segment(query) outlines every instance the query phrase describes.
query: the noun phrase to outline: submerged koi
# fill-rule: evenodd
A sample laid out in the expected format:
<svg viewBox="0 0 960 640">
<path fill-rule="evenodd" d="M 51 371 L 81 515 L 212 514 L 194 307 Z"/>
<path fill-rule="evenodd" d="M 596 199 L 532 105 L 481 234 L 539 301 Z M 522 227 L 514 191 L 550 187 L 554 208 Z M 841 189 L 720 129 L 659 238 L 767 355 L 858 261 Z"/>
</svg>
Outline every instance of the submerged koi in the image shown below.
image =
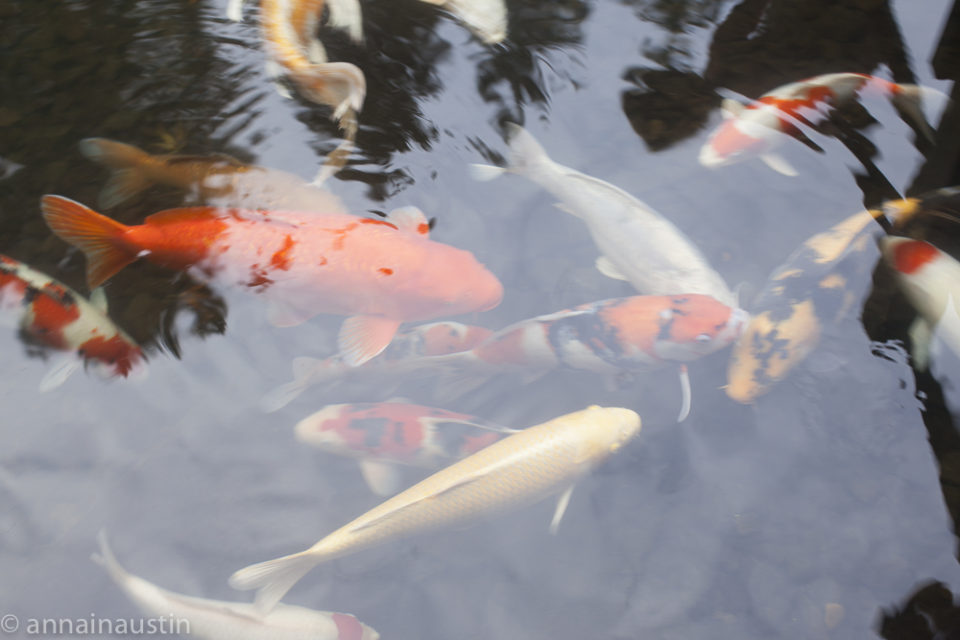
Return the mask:
<svg viewBox="0 0 960 640">
<path fill-rule="evenodd" d="M 932 141 L 933 135 L 920 107 L 920 98 L 925 93 L 940 94 L 934 90 L 915 85 L 899 84 L 876 77 L 857 73 L 831 73 L 781 86 L 765 94 L 755 101 L 746 105 L 726 98 L 721 107 L 725 120 L 711 135 L 700 151 L 699 160 L 702 165 L 709 167 L 725 166 L 748 158 L 757 156 L 773 169 L 785 175 L 795 176 L 798 172 L 772 151 L 788 136 L 799 136 L 799 125 L 814 126 L 813 120 L 829 108 L 838 107 L 853 101 L 864 91 L 873 90 L 887 96 L 898 110 L 917 125 L 926 137 Z"/>
<path fill-rule="evenodd" d="M 278 326 L 293 326 L 321 313 L 350 315 L 340 330 L 339 349 L 345 363 L 353 367 L 377 355 L 388 345 L 402 322 L 428 320 L 438 316 L 490 309 L 500 302 L 503 285 L 468 252 L 428 239 L 429 225 L 419 208 L 396 210 L 388 220 L 368 219 L 342 214 L 250 211 L 204 207 L 172 209 L 149 216 L 142 225 L 125 226 L 65 197 L 46 195 L 41 202 L 46 223 L 59 237 L 83 250 L 88 260 L 86 277 L 92 289 L 140 257 L 167 268 L 190 271 L 202 280 L 244 288 L 271 300 L 271 321 Z"/>
<path fill-rule="evenodd" d="M 608 277 L 627 281 L 640 293 L 653 295 L 698 294 L 710 295 L 726 305 L 736 305 L 736 299 L 720 275 L 712 268 L 696 246 L 671 222 L 639 200 L 613 185 L 553 162 L 531 134 L 517 125 L 509 124 L 508 129 L 510 153 L 509 166 L 505 169 L 474 164 L 475 176 L 481 180 L 493 178 L 505 171 L 516 173 L 533 181 L 560 199 L 564 210 L 583 220 L 602 255 L 596 261 L 597 270 Z"/>
<path fill-rule="evenodd" d="M 297 439 L 329 453 L 358 459 L 364 478 L 371 490 L 381 496 L 396 493 L 400 480 L 396 464 L 432 469 L 439 468 L 482 449 L 515 430 L 485 424 L 478 418 L 437 408 L 396 402 L 344 404 L 329 405 L 300 421 L 294 429 Z"/>
<path fill-rule="evenodd" d="M 910 302 L 920 314 L 910 331 L 913 359 L 919 369 L 925 369 L 929 361 L 929 348 L 934 335 L 942 339 L 951 350 L 960 355 L 960 317 L 957 306 L 960 301 L 960 262 L 927 242 L 901 237 L 886 236 L 880 239 L 880 248 L 885 261 L 894 269 L 899 284 Z"/>
<path fill-rule="evenodd" d="M 245 638 L 282 638 L 312 640 L 378 640 L 380 634 L 350 614 L 321 611 L 281 603 L 265 614 L 253 605 L 248 603 L 222 601 L 189 596 L 169 591 L 127 572 L 118 562 L 108 545 L 105 533 L 101 531 L 98 537 L 100 552 L 93 556 L 94 561 L 103 566 L 111 578 L 131 601 L 146 615 L 167 618 L 171 625 L 170 632 L 208 640 L 239 640 Z"/>
<path fill-rule="evenodd" d="M 376 358 L 376 362 L 394 362 L 408 360 L 420 357 L 442 355 L 471 349 L 493 333 L 485 328 L 449 321 L 442 321 L 413 327 L 396 335 L 388 347 Z M 261 401 L 260 405 L 264 412 L 273 412 L 287 405 L 304 391 L 314 380 L 325 381 L 346 373 L 350 368 L 338 354 L 322 360 L 309 357 L 299 357 L 294 359 L 292 367 L 294 380 L 267 393 Z"/>
<path fill-rule="evenodd" d="M 479 38 L 486 44 L 495 44 L 504 40 L 507 34 L 507 10 L 504 0 L 423 0 L 421 1 L 441 7 L 454 15 L 460 20 Z"/>
<path fill-rule="evenodd" d="M 18 311 L 20 331 L 32 342 L 51 349 L 72 352 L 72 356 L 50 371 L 40 383 L 40 390 L 45 391 L 61 385 L 82 362 L 95 364 L 105 375 L 126 377 L 145 359 L 142 351 L 132 338 L 115 325 L 106 314 L 106 299 L 101 288 L 96 290 L 89 301 L 65 285 L 9 257 L 0 255 L 0 311 Z"/>
<path fill-rule="evenodd" d="M 263 34 L 273 63 L 293 80 L 304 97 L 319 104 L 330 106 L 333 110 L 332 118 L 341 122 L 350 110 L 354 115 L 362 109 L 366 91 L 366 82 L 362 71 L 355 65 L 345 62 L 328 62 L 319 41 L 314 38 L 307 38 L 313 33 L 323 6 L 323 0 L 261 0 L 260 17 Z"/>
<path fill-rule="evenodd" d="M 258 589 L 255 605 L 268 612 L 299 579 L 318 564 L 382 543 L 445 527 L 469 524 L 483 517 L 518 508 L 562 491 L 551 525 L 551 532 L 555 532 L 566 508 L 575 482 L 638 434 L 641 427 L 640 417 L 630 409 L 592 407 L 565 415 L 509 436 L 436 473 L 360 516 L 327 536 L 305 551 L 243 568 L 231 576 L 229 585 L 242 590 Z"/>
<path fill-rule="evenodd" d="M 338 196 L 307 182 L 297 176 L 282 171 L 246 164 L 228 156 L 152 155 L 134 146 L 102 138 L 86 138 L 78 146 L 84 156 L 110 169 L 113 173 L 100 194 L 99 205 L 104 208 L 111 208 L 124 202 L 151 185 L 158 184 L 175 187 L 191 193 L 204 204 L 235 208 L 348 213 Z"/>
</svg>

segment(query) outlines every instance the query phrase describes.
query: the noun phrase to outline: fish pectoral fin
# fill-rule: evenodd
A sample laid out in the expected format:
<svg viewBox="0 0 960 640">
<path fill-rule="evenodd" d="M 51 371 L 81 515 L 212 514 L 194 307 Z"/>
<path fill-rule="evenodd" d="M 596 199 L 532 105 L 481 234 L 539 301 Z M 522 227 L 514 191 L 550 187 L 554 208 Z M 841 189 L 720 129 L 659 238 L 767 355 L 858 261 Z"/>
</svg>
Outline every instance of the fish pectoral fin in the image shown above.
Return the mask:
<svg viewBox="0 0 960 640">
<path fill-rule="evenodd" d="M 596 267 L 600 273 L 609 278 L 625 281 L 628 280 L 607 257 L 602 255 L 597 258 L 595 263 Z"/>
<path fill-rule="evenodd" d="M 468 168 L 470 174 L 473 179 L 480 182 L 484 182 L 493 180 L 506 173 L 507 169 L 493 165 L 477 163 L 471 163 Z"/>
<path fill-rule="evenodd" d="M 731 119 L 740 115 L 746 107 L 740 102 L 731 98 L 724 98 L 721 103 L 720 107 L 722 116 L 726 119 Z"/>
<path fill-rule="evenodd" d="M 400 469 L 395 465 L 389 463 L 373 460 L 364 459 L 359 462 L 360 469 L 364 479 L 371 491 L 379 496 L 383 497 L 395 494 L 400 488 L 402 479 Z"/>
<path fill-rule="evenodd" d="M 38 386 L 38 391 L 43 392 L 50 391 L 60 386 L 76 371 L 81 367 L 81 360 L 74 355 L 70 355 L 57 362 L 43 377 Z"/>
<path fill-rule="evenodd" d="M 796 177 L 798 173 L 784 158 L 776 154 L 767 153 L 761 155 L 760 158 L 768 167 L 781 174 L 790 177 Z"/>
<path fill-rule="evenodd" d="M 108 311 L 108 304 L 104 289 L 103 287 L 98 287 L 92 291 L 89 300 L 90 304 L 100 312 L 106 315 Z"/>
<path fill-rule="evenodd" d="M 283 302 L 272 301 L 268 307 L 268 320 L 270 324 L 276 327 L 290 327 L 299 325 L 308 320 L 312 316 Z"/>
<path fill-rule="evenodd" d="M 681 408 L 678 417 L 678 422 L 683 422 L 688 416 L 691 408 L 692 400 L 691 387 L 689 377 L 688 369 L 686 365 L 681 365 L 679 374 L 682 396 Z"/>
<path fill-rule="evenodd" d="M 148 187 L 150 183 L 143 171 L 138 167 L 116 168 L 108 179 L 99 196 L 98 202 L 100 207 L 106 209 L 112 208 L 132 198 Z"/>
<path fill-rule="evenodd" d="M 908 334 L 910 338 L 912 347 L 911 352 L 914 366 L 917 370 L 922 371 L 926 370 L 929 366 L 933 328 L 924 318 L 918 317 L 913 323 L 908 330 Z"/>
<path fill-rule="evenodd" d="M 552 535 L 556 535 L 561 521 L 569 504 L 569 503 L 574 487 L 573 483 L 560 495 L 549 527 L 549 531 Z"/>
<path fill-rule="evenodd" d="M 395 335 L 401 323 L 397 320 L 380 316 L 354 316 L 345 320 L 341 327 L 338 338 L 338 349 L 345 365 L 353 367 L 361 365 L 382 352 L 389 344 Z"/>
<path fill-rule="evenodd" d="M 400 230 L 418 235 L 429 236 L 430 224 L 425 214 L 418 207 L 412 206 L 408 206 L 392 210 L 387 216 L 387 220 L 397 226 Z"/>
</svg>

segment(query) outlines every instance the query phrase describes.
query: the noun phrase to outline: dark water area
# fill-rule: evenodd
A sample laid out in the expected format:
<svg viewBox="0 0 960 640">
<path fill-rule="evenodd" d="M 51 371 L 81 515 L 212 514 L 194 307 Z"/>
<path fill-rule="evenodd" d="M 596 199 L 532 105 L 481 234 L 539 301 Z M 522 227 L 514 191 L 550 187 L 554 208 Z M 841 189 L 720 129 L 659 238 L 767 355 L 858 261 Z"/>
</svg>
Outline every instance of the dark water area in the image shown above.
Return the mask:
<svg viewBox="0 0 960 640">
<path fill-rule="evenodd" d="M 275 414 L 260 410 L 263 394 L 289 380 L 292 359 L 332 355 L 342 317 L 323 314 L 295 328 L 273 327 L 259 298 L 141 260 L 123 269 L 104 286 L 111 316 L 147 353 L 146 375 L 106 380 L 89 370 L 42 394 L 37 385 L 59 356 L 23 339 L 15 316 L 0 332 L 0 618 L 128 618 L 141 615 L 90 556 L 103 528 L 129 571 L 174 592 L 229 601 L 251 599 L 226 585 L 230 574 L 247 564 L 299 551 L 381 501 L 366 488 L 354 461 L 313 450 L 293 438 L 296 422 L 327 404 L 403 398 L 522 428 L 593 404 L 634 408 L 645 423 L 639 437 L 578 484 L 557 535 L 549 535 L 550 501 L 464 529 L 409 538 L 324 564 L 300 581 L 283 601 L 322 610 L 351 612 L 388 638 L 960 638 L 957 522 L 960 517 L 960 358 L 943 348 L 926 371 L 912 365 L 908 328 L 917 315 L 881 262 L 873 224 L 863 249 L 845 260 L 852 310 L 823 324 L 818 345 L 789 375 L 749 405 L 726 395 L 729 347 L 690 364 L 692 412 L 678 425 L 681 391 L 674 367 L 636 375 L 615 385 L 594 374 L 566 370 L 528 381 L 500 375 L 459 396 L 433 377 L 354 377 L 313 386 Z M 504 301 L 493 310 L 446 318 L 493 329 L 591 301 L 636 294 L 628 283 L 603 276 L 593 264 L 599 253 L 582 221 L 555 208 L 555 198 L 518 175 L 476 182 L 468 165 L 505 160 L 504 123 L 522 123 L 557 162 L 622 188 L 671 220 L 695 243 L 748 309 L 769 276 L 803 241 L 867 207 L 960 184 L 957 91 L 960 9 L 948 0 L 508 0 L 509 30 L 504 43 L 485 46 L 460 23 L 430 4 L 410 0 L 363 0 L 365 45 L 323 26 L 320 35 L 331 60 L 351 61 L 366 73 L 367 96 L 348 166 L 323 184 L 357 215 L 415 205 L 436 221 L 431 238 L 472 252 L 504 283 Z M 0 0 L 0 251 L 87 295 L 84 255 L 52 234 L 39 212 L 43 194 L 63 194 L 128 225 L 164 209 L 197 203 L 183 190 L 155 185 L 116 207 L 98 208 L 108 172 L 81 154 L 77 144 L 89 136 L 118 140 L 157 154 L 223 155 L 311 180 L 342 139 L 327 107 L 280 95 L 266 71 L 255 3 L 247 2 L 242 23 L 227 20 L 224 1 Z M 783 176 L 756 159 L 710 170 L 697 161 L 726 96 L 753 98 L 786 83 L 834 71 L 866 73 L 954 96 L 923 103 L 933 142 L 882 97 L 866 96 L 779 149 L 799 175 Z M 957 197 L 931 198 L 901 231 L 960 257 Z"/>
</svg>

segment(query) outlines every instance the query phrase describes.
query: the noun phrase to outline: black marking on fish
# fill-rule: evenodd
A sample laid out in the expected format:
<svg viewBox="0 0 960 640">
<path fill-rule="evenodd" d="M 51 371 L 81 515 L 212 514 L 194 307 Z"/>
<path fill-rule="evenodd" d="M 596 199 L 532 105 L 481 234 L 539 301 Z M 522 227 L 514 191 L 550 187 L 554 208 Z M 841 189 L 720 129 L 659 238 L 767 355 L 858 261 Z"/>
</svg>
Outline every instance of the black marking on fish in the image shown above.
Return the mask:
<svg viewBox="0 0 960 640">
<path fill-rule="evenodd" d="M 442 421 L 438 421 L 433 424 L 431 441 L 439 446 L 443 453 L 444 459 L 457 457 L 463 449 L 466 443 L 467 432 L 468 426 L 459 423 Z"/>
<path fill-rule="evenodd" d="M 383 417 L 372 417 L 368 418 L 357 418 L 350 421 L 349 424 L 350 429 L 362 431 L 364 435 L 364 446 L 371 448 L 376 448 L 382 446 L 384 437 L 389 420 Z"/>
<path fill-rule="evenodd" d="M 604 323 L 598 313 L 593 312 L 585 314 L 575 314 L 552 321 L 547 328 L 548 341 L 555 355 L 563 366 L 575 369 L 578 367 L 567 358 L 570 348 L 574 343 L 582 345 L 604 362 L 619 368 L 629 368 L 631 361 L 624 357 L 622 344 L 615 328 Z"/>
</svg>

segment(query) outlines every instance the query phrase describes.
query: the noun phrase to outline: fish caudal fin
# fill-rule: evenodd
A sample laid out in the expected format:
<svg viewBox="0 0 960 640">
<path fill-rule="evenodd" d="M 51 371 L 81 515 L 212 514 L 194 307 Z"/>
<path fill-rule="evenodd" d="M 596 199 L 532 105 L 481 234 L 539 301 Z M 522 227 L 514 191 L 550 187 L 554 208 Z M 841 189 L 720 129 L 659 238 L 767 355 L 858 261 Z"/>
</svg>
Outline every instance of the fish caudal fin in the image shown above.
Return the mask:
<svg viewBox="0 0 960 640">
<path fill-rule="evenodd" d="M 258 590 L 255 600 L 256 606 L 265 614 L 272 610 L 296 582 L 321 561 L 309 551 L 305 551 L 249 566 L 235 572 L 229 579 L 229 586 L 239 590 Z"/>
<path fill-rule="evenodd" d="M 124 248 L 120 237 L 129 228 L 77 202 L 57 195 L 44 195 L 41 200 L 41 207 L 46 223 L 55 234 L 68 243 L 82 250 L 87 258 L 87 282 L 90 289 L 95 289 L 127 265 L 136 260 L 136 253 Z"/>
<path fill-rule="evenodd" d="M 149 186 L 150 181 L 142 169 L 152 156 L 142 150 L 130 145 L 102 138 L 88 138 L 80 141 L 79 148 L 82 154 L 89 159 L 111 169 L 113 173 L 99 195 L 99 207 L 104 208 L 112 208 L 131 198 Z"/>
</svg>

